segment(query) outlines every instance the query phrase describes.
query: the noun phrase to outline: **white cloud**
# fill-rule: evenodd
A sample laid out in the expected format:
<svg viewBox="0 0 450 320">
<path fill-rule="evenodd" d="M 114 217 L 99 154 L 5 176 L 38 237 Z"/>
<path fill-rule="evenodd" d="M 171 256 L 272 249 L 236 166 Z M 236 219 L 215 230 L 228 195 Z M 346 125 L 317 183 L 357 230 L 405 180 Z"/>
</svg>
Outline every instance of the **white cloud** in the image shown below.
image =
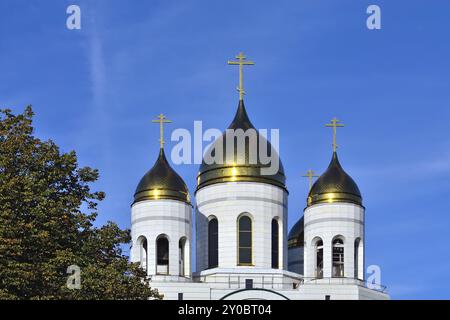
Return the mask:
<svg viewBox="0 0 450 320">
<path fill-rule="evenodd" d="M 93 106 L 101 110 L 105 99 L 106 78 L 105 71 L 105 64 L 104 60 L 103 49 L 101 41 L 96 30 L 95 29 L 90 37 L 89 52 L 88 57 L 89 55 L 90 75 L 92 88 L 93 100 Z"/>
</svg>

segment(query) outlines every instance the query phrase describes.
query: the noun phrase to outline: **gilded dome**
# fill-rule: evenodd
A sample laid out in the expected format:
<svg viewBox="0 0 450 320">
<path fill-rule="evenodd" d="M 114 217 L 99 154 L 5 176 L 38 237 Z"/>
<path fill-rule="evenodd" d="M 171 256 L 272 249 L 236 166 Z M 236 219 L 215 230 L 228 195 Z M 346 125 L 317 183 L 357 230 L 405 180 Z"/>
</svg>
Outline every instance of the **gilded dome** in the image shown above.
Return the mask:
<svg viewBox="0 0 450 320">
<path fill-rule="evenodd" d="M 288 248 L 303 247 L 304 245 L 304 217 L 302 216 L 295 224 L 291 229 L 288 235 Z"/>
<path fill-rule="evenodd" d="M 359 188 L 352 178 L 344 171 L 339 162 L 338 157 L 336 152 L 333 152 L 333 157 L 327 169 L 316 181 L 309 192 L 307 204 L 309 206 L 320 203 L 347 202 L 362 205 L 362 197 Z"/>
<path fill-rule="evenodd" d="M 134 203 L 141 201 L 148 200 L 170 199 L 182 201 L 190 205 L 190 200 L 188 188 L 183 180 L 170 166 L 165 156 L 163 147 L 162 149 L 161 147 L 159 155 L 154 165 L 141 179 L 136 189 L 134 196 Z"/>
<path fill-rule="evenodd" d="M 250 161 L 250 139 L 245 139 L 245 152 L 238 153 L 237 142 L 237 138 L 235 136 L 233 163 L 227 162 L 226 147 L 227 136 L 225 132 L 210 148 L 207 153 L 214 157 L 216 148 L 221 148 L 223 155 L 223 160 L 221 164 L 213 163 L 208 165 L 203 158 L 197 178 L 197 191 L 203 187 L 216 183 L 229 182 L 258 182 L 271 184 L 286 189 L 285 184 L 285 176 L 283 166 L 278 156 L 274 157 L 279 160 L 278 171 L 272 175 L 266 175 L 261 173 L 261 169 L 270 167 L 270 163 L 266 165 L 260 158 L 260 145 L 267 146 L 267 152 L 262 153 L 270 157 L 272 150 L 271 144 L 262 136 L 258 132 L 258 137 L 256 145 L 256 160 Z M 236 114 L 228 129 L 242 129 L 244 132 L 248 129 L 255 129 L 246 112 L 243 100 L 240 100 Z"/>
</svg>

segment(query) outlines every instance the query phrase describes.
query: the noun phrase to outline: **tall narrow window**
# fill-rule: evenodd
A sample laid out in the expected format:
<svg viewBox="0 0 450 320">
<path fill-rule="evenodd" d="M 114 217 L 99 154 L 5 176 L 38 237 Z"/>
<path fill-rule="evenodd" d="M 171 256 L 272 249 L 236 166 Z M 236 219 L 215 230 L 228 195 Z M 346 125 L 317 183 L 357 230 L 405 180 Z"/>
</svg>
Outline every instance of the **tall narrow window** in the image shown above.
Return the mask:
<svg viewBox="0 0 450 320">
<path fill-rule="evenodd" d="M 185 239 L 184 237 L 179 240 L 179 275 L 181 276 L 185 276 L 185 249 L 186 237 Z"/>
<path fill-rule="evenodd" d="M 271 241 L 272 253 L 272 268 L 278 269 L 279 267 L 279 224 L 277 220 L 273 218 L 272 222 L 271 231 L 272 237 Z"/>
<path fill-rule="evenodd" d="M 252 223 L 251 219 L 247 216 L 242 216 L 238 221 L 238 265 L 252 265 Z"/>
<path fill-rule="evenodd" d="M 323 278 L 323 242 L 322 240 L 318 240 L 316 243 L 315 249 L 316 261 L 316 278 Z"/>
<path fill-rule="evenodd" d="M 214 268 L 218 266 L 218 220 L 215 218 L 213 218 L 209 221 L 208 226 L 208 267 L 210 268 Z"/>
<path fill-rule="evenodd" d="M 360 240 L 358 237 L 355 241 L 354 248 L 354 278 L 357 279 L 359 278 L 359 252 Z"/>
<path fill-rule="evenodd" d="M 139 237 L 137 243 L 138 243 L 139 253 L 139 260 L 141 268 L 142 268 L 147 271 L 148 255 L 148 247 L 147 240 L 144 236 L 140 236 L 142 237 Z"/>
<path fill-rule="evenodd" d="M 157 245 L 157 274 L 163 274 L 167 275 L 169 270 L 169 242 L 166 236 L 160 236 L 157 240 L 156 247 Z"/>
<path fill-rule="evenodd" d="M 342 239 L 338 238 L 334 240 L 333 239 L 332 258 L 332 276 L 335 277 L 344 277 L 344 243 Z"/>
</svg>

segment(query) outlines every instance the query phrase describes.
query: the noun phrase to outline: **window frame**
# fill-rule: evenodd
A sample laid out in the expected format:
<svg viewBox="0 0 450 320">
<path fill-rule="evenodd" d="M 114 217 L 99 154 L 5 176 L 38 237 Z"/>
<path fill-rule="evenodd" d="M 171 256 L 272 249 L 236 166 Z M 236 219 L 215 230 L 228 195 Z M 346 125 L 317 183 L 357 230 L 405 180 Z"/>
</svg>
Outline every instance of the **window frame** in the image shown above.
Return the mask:
<svg viewBox="0 0 450 320">
<path fill-rule="evenodd" d="M 140 267 L 146 271 L 147 274 L 148 272 L 148 242 L 147 238 L 143 235 L 142 235 L 137 238 L 137 242 L 139 253 L 139 263 Z"/>
<path fill-rule="evenodd" d="M 323 240 L 320 237 L 315 240 L 314 246 L 315 270 L 315 278 L 319 279 L 323 279 L 324 273 L 324 244 Z M 319 250 L 321 250 L 321 266 L 319 269 L 319 260 L 318 258 L 319 254 Z"/>
<path fill-rule="evenodd" d="M 280 269 L 280 252 L 279 248 L 280 244 L 280 229 L 279 231 L 280 226 L 279 222 L 277 218 L 273 218 L 271 222 L 271 268 L 274 269 Z M 274 242 L 274 223 L 276 224 L 275 228 L 276 232 L 276 239 Z"/>
<path fill-rule="evenodd" d="M 209 219 L 208 224 L 208 269 L 210 269 L 218 267 L 219 263 L 219 223 L 217 218 L 213 216 Z M 212 261 L 211 248 L 210 243 L 211 245 L 212 240 L 216 240 L 216 246 L 214 254 L 215 256 L 216 264 L 215 264 L 210 263 L 215 261 Z M 212 239 L 211 231 L 210 229 L 211 225 L 215 220 L 216 226 L 216 238 Z"/>
<path fill-rule="evenodd" d="M 331 257 L 332 269 L 331 268 L 332 274 L 332 278 L 344 278 L 345 276 L 345 242 L 343 237 L 339 236 L 338 236 L 334 238 L 333 237 L 332 244 Z M 335 248 L 337 249 L 341 248 L 343 252 L 336 252 L 335 254 Z M 335 260 L 335 255 L 339 256 L 339 261 Z M 340 273 L 339 274 L 336 272 L 340 271 Z M 338 243 L 339 240 L 342 243 Z M 336 266 L 336 271 L 335 269 Z"/>
<path fill-rule="evenodd" d="M 254 266 L 253 261 L 254 261 L 253 252 L 254 252 L 253 247 L 253 220 L 252 218 L 249 214 L 245 213 L 239 216 L 237 220 L 237 265 L 240 266 Z M 250 233 L 250 247 L 244 247 L 240 245 L 241 232 L 246 232 Z M 250 251 L 250 262 L 241 262 L 240 248 L 241 249 L 249 249 Z M 250 230 L 247 230 L 241 231 L 241 227 L 240 225 L 241 221 L 244 217 L 245 218 L 249 219 L 250 223 Z"/>
<path fill-rule="evenodd" d="M 156 242 L 156 268 L 156 274 L 159 275 L 169 275 L 170 273 L 169 269 L 170 265 L 170 241 L 168 236 L 164 234 L 162 234 L 157 237 Z M 160 260 L 159 261 L 160 252 L 158 244 L 158 242 L 163 240 L 167 241 L 167 264 L 159 264 Z M 158 271 L 158 266 L 166 266 L 167 271 L 165 273 L 159 272 Z"/>
</svg>

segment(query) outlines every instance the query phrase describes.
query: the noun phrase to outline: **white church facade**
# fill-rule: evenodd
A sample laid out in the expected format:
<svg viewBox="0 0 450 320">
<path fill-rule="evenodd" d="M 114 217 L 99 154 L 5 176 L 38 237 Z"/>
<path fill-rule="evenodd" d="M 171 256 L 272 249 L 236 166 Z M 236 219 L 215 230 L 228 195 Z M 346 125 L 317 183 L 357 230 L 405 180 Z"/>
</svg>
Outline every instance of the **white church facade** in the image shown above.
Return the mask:
<svg viewBox="0 0 450 320">
<path fill-rule="evenodd" d="M 197 175 L 197 187 L 194 194 L 195 208 L 186 184 L 170 165 L 165 155 L 161 135 L 161 149 L 156 163 L 144 176 L 138 184 L 131 209 L 131 228 L 132 238 L 131 261 L 140 263 L 147 272 L 152 288 L 158 289 L 165 299 L 206 300 L 233 299 L 289 299 L 293 300 L 310 299 L 389 299 L 388 295 L 382 290 L 371 289 L 366 285 L 364 256 L 365 240 L 365 212 L 360 191 L 351 177 L 344 171 L 339 162 L 334 141 L 332 158 L 328 168 L 311 186 L 303 216 L 288 233 L 288 193 L 283 165 L 280 159 L 278 171 L 270 176 L 262 174 L 263 162 L 258 158 L 256 163 L 250 161 L 248 145 L 242 152 L 235 151 L 235 163 L 228 162 L 208 164 L 204 160 Z M 254 129 L 244 106 L 242 83 L 242 66 L 250 63 L 240 54 L 236 63 L 240 68 L 240 98 L 237 112 L 228 129 Z M 196 272 L 191 271 L 193 236 L 196 236 Z M 222 147 L 227 143 L 225 135 L 210 148 Z M 269 152 L 274 152 L 269 143 L 258 143 L 258 149 L 267 146 Z M 193 235 L 193 213 L 195 217 L 195 235 Z M 335 119 L 333 130 L 338 126 Z M 165 118 L 161 115 L 161 125 Z"/>
</svg>

